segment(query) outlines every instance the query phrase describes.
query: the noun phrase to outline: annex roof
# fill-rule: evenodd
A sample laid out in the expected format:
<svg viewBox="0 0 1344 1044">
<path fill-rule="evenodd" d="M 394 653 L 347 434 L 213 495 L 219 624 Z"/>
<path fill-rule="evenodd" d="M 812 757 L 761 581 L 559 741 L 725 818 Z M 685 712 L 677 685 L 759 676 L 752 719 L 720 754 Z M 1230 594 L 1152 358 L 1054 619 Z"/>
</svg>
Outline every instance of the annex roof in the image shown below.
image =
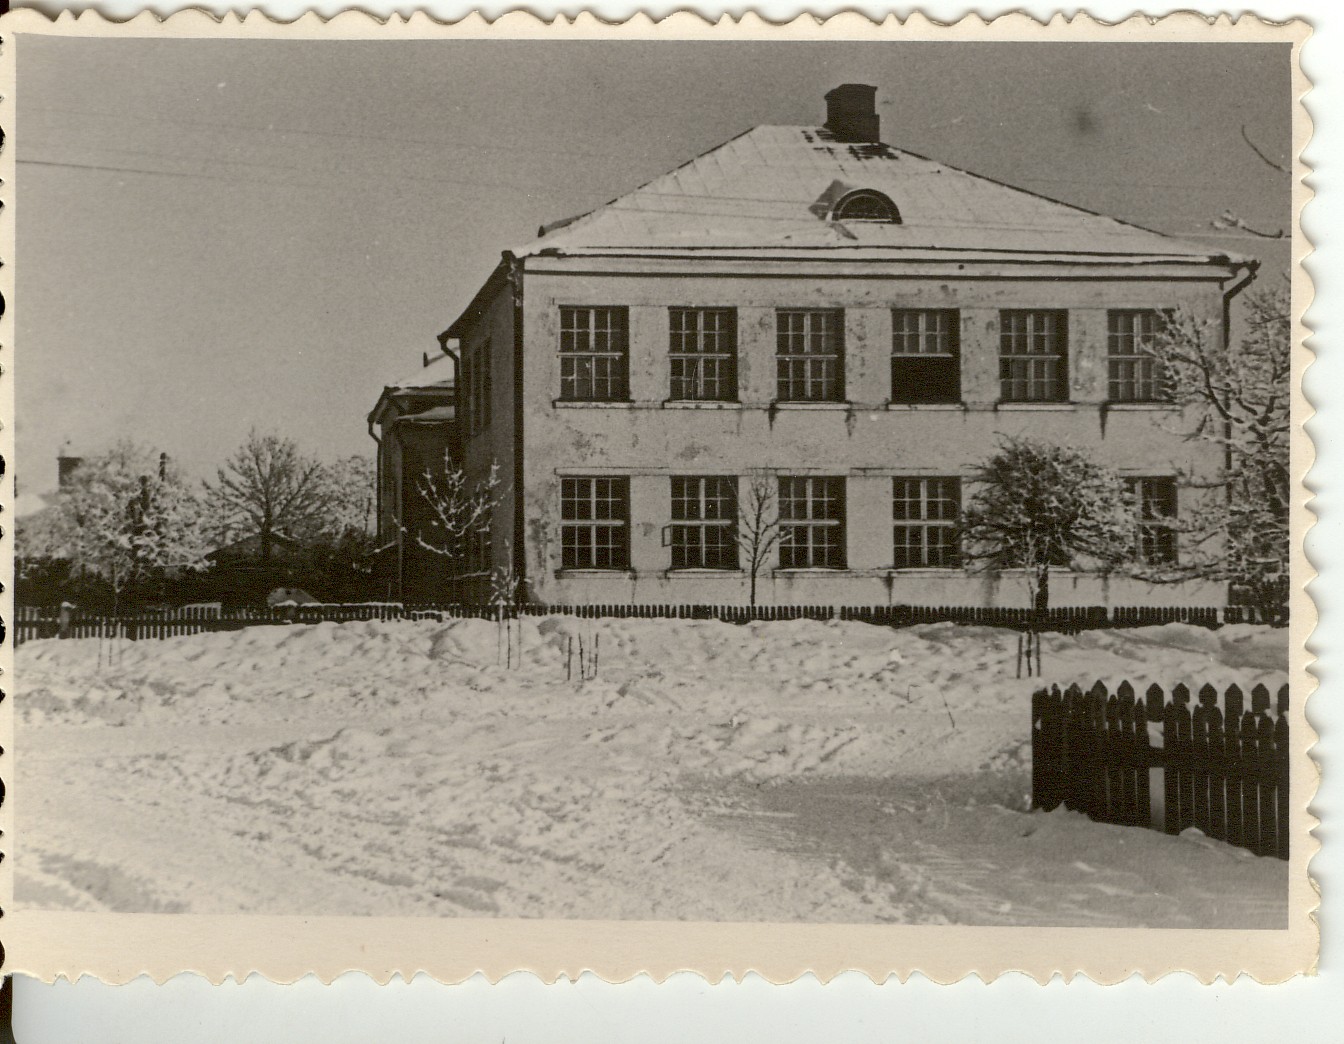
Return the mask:
<svg viewBox="0 0 1344 1044">
<path fill-rule="evenodd" d="M 513 254 L 668 254 L 677 256 L 753 252 L 771 256 L 832 252 L 855 259 L 919 256 L 1033 260 L 1057 256 L 1082 261 L 1234 261 L 1238 258 L 1076 207 L 880 143 L 840 143 L 823 127 L 759 126 L 587 214 L 542 228 L 540 237 Z M 847 193 L 861 188 L 886 194 L 900 212 L 900 223 L 832 220 L 830 207 Z"/>
<path fill-rule="evenodd" d="M 422 366 L 402 379 L 385 386 L 367 419 L 370 425 L 382 423 L 385 407 L 395 399 L 405 404 L 406 399 L 450 400 L 446 405 L 426 407 L 413 414 L 399 413 L 400 418 L 411 416 L 421 419 L 436 421 L 452 420 L 454 407 L 450 398 L 454 395 L 456 361 L 445 353 L 434 357 L 428 357 Z"/>
<path fill-rule="evenodd" d="M 453 387 L 455 379 L 455 360 L 449 355 L 445 353 L 429 358 L 423 365 L 403 378 L 388 385 L 391 390 L 447 389 Z"/>
</svg>

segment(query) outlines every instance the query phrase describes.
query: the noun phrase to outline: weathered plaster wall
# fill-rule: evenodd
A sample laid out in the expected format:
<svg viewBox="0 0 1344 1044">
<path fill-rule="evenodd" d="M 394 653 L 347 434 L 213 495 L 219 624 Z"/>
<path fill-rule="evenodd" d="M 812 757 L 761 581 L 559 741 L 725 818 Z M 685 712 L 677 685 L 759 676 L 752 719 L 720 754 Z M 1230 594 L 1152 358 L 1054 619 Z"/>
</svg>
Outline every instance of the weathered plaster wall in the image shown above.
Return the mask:
<svg viewBox="0 0 1344 1044">
<path fill-rule="evenodd" d="M 760 578 L 759 600 L 793 603 L 1024 604 L 1020 581 L 937 570 L 891 573 L 891 476 L 896 475 L 967 475 L 994 451 L 1000 434 L 1026 435 L 1088 450 L 1099 460 L 1129 475 L 1216 475 L 1220 457 L 1208 444 L 1180 440 L 1184 422 L 1174 409 L 1104 406 L 1107 308 L 1184 307 L 1217 322 L 1221 315 L 1220 289 L 1213 280 L 1195 281 L 1172 272 L 1110 282 L 1080 278 L 1081 271 L 1056 270 L 1053 278 L 982 278 L 983 271 L 884 279 L 721 273 L 708 276 L 608 273 L 589 261 L 547 261 L 551 271 L 528 272 L 524 286 L 525 531 L 527 570 L 534 597 L 553 602 L 743 602 L 748 588 L 745 575 L 668 573 L 669 553 L 660 540 L 670 512 L 669 475 L 772 473 L 846 475 L 848 571 L 774 574 Z M 559 479 L 564 474 L 631 475 L 631 565 L 630 573 L 560 573 Z M 891 309 L 901 307 L 959 308 L 961 314 L 962 406 L 889 406 Z M 559 305 L 627 305 L 630 309 L 630 403 L 559 404 Z M 739 404 L 669 404 L 667 308 L 671 306 L 734 306 L 739 310 Z M 769 405 L 775 391 L 775 309 L 783 307 L 844 307 L 847 404 Z M 1002 308 L 1068 308 L 1070 404 L 1035 406 L 998 405 L 999 313 Z M 1152 586 L 1129 580 L 1057 577 L 1051 594 L 1055 604 L 1219 604 L 1224 594 L 1218 585 Z M 496 396 L 513 387 L 496 372 Z M 1196 493 L 1182 489 L 1183 511 Z"/>
</svg>

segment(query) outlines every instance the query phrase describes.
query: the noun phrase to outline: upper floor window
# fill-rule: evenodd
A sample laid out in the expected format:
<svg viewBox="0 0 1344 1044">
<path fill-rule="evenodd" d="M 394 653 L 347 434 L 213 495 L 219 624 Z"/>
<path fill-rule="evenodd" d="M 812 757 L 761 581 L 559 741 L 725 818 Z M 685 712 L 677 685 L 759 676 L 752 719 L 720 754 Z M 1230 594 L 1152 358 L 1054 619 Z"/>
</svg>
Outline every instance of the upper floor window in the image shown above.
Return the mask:
<svg viewBox="0 0 1344 1044">
<path fill-rule="evenodd" d="M 1068 396 L 1067 351 L 1067 312 L 1054 310 L 1003 310 L 1000 315 L 1000 364 L 1001 400 L 1005 402 L 1051 402 L 1066 401 Z"/>
<path fill-rule="evenodd" d="M 561 328 L 561 399 L 576 401 L 618 401 L 628 399 L 628 310 L 624 307 L 585 307 L 562 306 L 560 310 Z"/>
<path fill-rule="evenodd" d="M 847 194 L 838 201 L 832 212 L 832 219 L 838 221 L 888 223 L 900 224 L 901 219 L 898 209 L 889 197 L 874 190 L 861 189 Z"/>
<path fill-rule="evenodd" d="M 894 568 L 958 568 L 961 563 L 959 531 L 961 497 L 960 479 L 955 477 L 930 477 L 926 478 L 893 478 Z"/>
<path fill-rule="evenodd" d="M 468 391 L 468 420 L 470 433 L 475 434 L 488 428 L 491 422 L 492 400 L 491 375 L 492 363 L 490 342 L 488 339 L 472 348 L 468 355 L 466 370 L 466 380 Z"/>
<path fill-rule="evenodd" d="M 845 568 L 846 555 L 844 477 L 780 477 L 779 482 L 779 552 L 781 568 Z"/>
<path fill-rule="evenodd" d="M 737 310 L 730 308 L 697 309 L 689 308 L 673 308 L 669 312 L 671 381 L 670 396 L 671 400 L 735 400 L 737 396 Z"/>
<path fill-rule="evenodd" d="M 737 569 L 738 564 L 737 520 L 738 516 L 736 479 L 729 476 L 704 476 L 682 477 L 675 476 L 671 478 L 672 524 L 670 528 L 671 568 Z"/>
<path fill-rule="evenodd" d="M 959 357 L 959 314 L 956 310 L 898 309 L 892 312 L 893 330 L 891 368 L 891 402 L 896 403 L 956 403 L 961 399 Z"/>
<path fill-rule="evenodd" d="M 1175 479 L 1170 477 L 1145 477 L 1131 480 L 1129 484 L 1134 501 L 1138 524 L 1136 556 L 1141 563 L 1151 565 L 1169 565 L 1177 562 L 1177 492 Z"/>
<path fill-rule="evenodd" d="M 777 311 L 777 400 L 786 402 L 827 401 L 843 401 L 843 336 L 844 314 L 840 309 L 802 309 Z"/>
<path fill-rule="evenodd" d="M 624 477 L 577 477 L 561 479 L 562 567 L 573 569 L 625 569 L 629 567 L 629 479 Z"/>
<path fill-rule="evenodd" d="M 1153 346 L 1161 329 L 1163 318 L 1156 310 L 1109 310 L 1108 315 L 1108 399 L 1113 402 L 1161 402 L 1169 399 L 1165 373 L 1160 360 L 1153 353 Z"/>
</svg>

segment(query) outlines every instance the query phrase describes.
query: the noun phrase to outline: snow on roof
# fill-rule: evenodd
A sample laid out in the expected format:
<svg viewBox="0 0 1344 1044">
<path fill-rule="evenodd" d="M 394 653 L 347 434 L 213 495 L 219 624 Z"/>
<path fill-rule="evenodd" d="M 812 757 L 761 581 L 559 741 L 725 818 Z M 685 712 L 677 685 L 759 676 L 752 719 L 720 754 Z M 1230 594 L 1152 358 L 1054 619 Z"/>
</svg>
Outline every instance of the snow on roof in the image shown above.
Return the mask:
<svg viewBox="0 0 1344 1044">
<path fill-rule="evenodd" d="M 883 258 L 936 251 L 971 257 L 1064 255 L 1076 260 L 1136 259 L 1185 261 L 1238 260 L 1222 253 L 1044 197 L 882 143 L 840 144 L 823 128 L 760 125 L 590 213 L 545 227 L 540 237 L 514 254 L 666 253 L 759 250 L 793 252 L 844 251 L 847 258 Z M 873 189 L 891 198 L 900 213 L 900 223 L 830 221 L 830 206 L 843 191 Z"/>
<path fill-rule="evenodd" d="M 454 385 L 455 375 L 455 362 L 452 357 L 445 353 L 429 359 L 428 363 L 423 365 L 403 379 L 389 384 L 388 388 L 394 390 L 437 388 L 450 388 Z"/>
<path fill-rule="evenodd" d="M 420 411 L 404 415 L 397 420 L 404 423 L 424 423 L 450 421 L 455 419 L 455 407 L 451 405 L 433 407 Z"/>
</svg>

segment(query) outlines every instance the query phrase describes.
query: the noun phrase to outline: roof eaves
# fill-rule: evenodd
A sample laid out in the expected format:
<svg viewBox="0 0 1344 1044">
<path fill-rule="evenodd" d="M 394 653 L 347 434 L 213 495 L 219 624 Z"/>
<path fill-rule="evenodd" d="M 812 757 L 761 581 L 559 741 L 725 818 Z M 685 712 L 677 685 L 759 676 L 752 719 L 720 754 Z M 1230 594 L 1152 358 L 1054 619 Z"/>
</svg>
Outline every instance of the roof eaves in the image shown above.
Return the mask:
<svg viewBox="0 0 1344 1044">
<path fill-rule="evenodd" d="M 463 311 L 440 336 L 460 338 L 463 330 L 468 321 L 480 318 L 490 302 L 507 281 L 511 269 L 518 255 L 508 250 L 502 252 L 501 259 Z"/>
</svg>

